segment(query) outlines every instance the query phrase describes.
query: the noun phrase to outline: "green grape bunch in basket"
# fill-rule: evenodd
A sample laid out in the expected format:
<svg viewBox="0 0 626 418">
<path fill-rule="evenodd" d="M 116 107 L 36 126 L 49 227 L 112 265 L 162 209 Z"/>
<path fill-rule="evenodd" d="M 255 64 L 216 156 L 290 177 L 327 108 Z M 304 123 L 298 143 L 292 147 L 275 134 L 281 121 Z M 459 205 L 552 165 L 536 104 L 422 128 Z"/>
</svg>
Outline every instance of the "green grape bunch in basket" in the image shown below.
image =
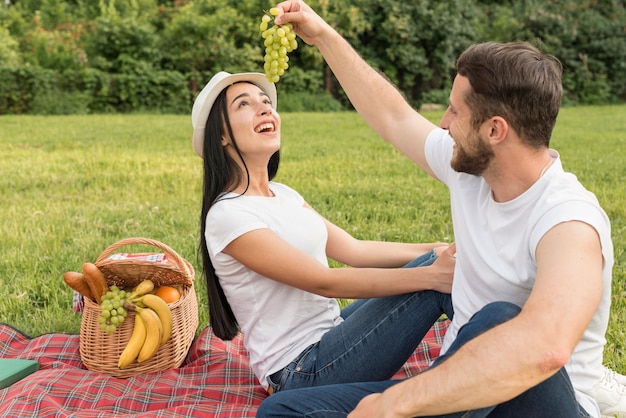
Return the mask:
<svg viewBox="0 0 626 418">
<path fill-rule="evenodd" d="M 298 48 L 298 45 L 295 33 L 291 24 L 279 25 L 274 24 L 274 19 L 279 13 L 279 9 L 274 7 L 263 14 L 260 26 L 261 35 L 264 41 L 265 50 L 264 61 L 264 69 L 266 77 L 270 82 L 277 83 L 281 77 L 289 67 L 288 61 L 289 61 L 288 53 Z"/>
</svg>

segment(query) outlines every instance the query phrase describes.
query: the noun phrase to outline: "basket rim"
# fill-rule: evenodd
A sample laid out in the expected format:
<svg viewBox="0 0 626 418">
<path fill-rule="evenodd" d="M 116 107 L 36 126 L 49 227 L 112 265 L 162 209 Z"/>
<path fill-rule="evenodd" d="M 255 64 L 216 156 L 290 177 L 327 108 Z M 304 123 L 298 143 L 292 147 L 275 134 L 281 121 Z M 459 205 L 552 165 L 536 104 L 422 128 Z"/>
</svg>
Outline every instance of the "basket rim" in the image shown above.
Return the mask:
<svg viewBox="0 0 626 418">
<path fill-rule="evenodd" d="M 100 254 L 95 262 L 96 265 L 102 265 L 112 253 L 123 246 L 132 245 L 146 245 L 155 247 L 165 251 L 168 255 L 172 256 L 173 265 L 179 269 L 183 274 L 190 277 L 194 276 L 193 268 L 189 262 L 183 258 L 173 249 L 160 241 L 148 238 L 138 237 L 130 237 L 118 241 L 110 245 Z"/>
</svg>

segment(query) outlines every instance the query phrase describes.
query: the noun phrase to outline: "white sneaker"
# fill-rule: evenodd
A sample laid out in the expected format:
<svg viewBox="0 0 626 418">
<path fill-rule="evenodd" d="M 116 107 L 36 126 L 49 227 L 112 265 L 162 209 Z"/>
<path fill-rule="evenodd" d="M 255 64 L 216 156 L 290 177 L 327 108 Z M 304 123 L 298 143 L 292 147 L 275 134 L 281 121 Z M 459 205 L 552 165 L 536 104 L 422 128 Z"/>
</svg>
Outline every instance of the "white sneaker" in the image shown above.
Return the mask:
<svg viewBox="0 0 626 418">
<path fill-rule="evenodd" d="M 610 369 L 605 366 L 603 366 L 604 372 L 605 374 L 609 374 L 612 378 L 616 380 L 621 384 L 625 386 L 626 386 L 626 376 L 618 373 Z"/>
<path fill-rule="evenodd" d="M 603 418 L 626 418 L 626 376 L 619 374 L 614 371 L 603 366 L 603 377 L 596 387 L 596 400 L 599 406 Z"/>
</svg>

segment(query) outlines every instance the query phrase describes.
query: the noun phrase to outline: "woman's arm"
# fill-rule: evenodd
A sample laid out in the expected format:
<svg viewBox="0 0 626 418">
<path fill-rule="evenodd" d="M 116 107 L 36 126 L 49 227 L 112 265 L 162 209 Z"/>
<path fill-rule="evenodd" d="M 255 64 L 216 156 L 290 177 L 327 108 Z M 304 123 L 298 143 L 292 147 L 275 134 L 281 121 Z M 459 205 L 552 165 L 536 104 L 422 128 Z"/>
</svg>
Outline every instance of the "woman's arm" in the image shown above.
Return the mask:
<svg viewBox="0 0 626 418">
<path fill-rule="evenodd" d="M 224 253 L 228 254 L 244 265 L 262 275 L 279 282 L 327 297 L 344 298 L 359 298 L 380 297 L 430 289 L 450 293 L 454 269 L 454 245 L 442 253 L 433 265 L 420 268 L 330 268 L 322 264 L 312 257 L 289 244 L 269 229 L 258 229 L 246 233 L 235 239 L 224 249 Z"/>
<path fill-rule="evenodd" d="M 444 242 L 428 243 L 410 243 L 361 240 L 355 238 L 346 231 L 318 214 L 325 223 L 328 231 L 328 240 L 326 250 L 327 256 L 334 260 L 352 267 L 372 267 L 383 268 L 402 267 L 420 255 L 437 248 L 438 255 L 450 245 Z M 305 203 L 305 207 L 314 210 L 311 206 Z"/>
</svg>

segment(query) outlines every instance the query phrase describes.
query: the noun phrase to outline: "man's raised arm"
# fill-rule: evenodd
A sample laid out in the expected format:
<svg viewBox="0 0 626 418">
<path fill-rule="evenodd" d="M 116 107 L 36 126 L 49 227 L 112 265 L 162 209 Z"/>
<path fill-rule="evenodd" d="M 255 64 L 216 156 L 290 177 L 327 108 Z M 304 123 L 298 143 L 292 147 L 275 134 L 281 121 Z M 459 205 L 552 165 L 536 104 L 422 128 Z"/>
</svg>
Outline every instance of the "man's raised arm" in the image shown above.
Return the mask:
<svg viewBox="0 0 626 418">
<path fill-rule="evenodd" d="M 398 90 L 382 75 L 365 62 L 346 40 L 308 6 L 304 2 L 297 0 L 289 0 L 278 4 L 280 12 L 276 19 L 277 24 L 292 23 L 296 32 L 306 43 L 317 47 L 320 51 L 357 111 L 381 137 L 392 144 L 431 175 L 432 173 L 426 162 L 424 154 L 424 144 L 427 136 L 436 126 L 413 109 Z"/>
</svg>

